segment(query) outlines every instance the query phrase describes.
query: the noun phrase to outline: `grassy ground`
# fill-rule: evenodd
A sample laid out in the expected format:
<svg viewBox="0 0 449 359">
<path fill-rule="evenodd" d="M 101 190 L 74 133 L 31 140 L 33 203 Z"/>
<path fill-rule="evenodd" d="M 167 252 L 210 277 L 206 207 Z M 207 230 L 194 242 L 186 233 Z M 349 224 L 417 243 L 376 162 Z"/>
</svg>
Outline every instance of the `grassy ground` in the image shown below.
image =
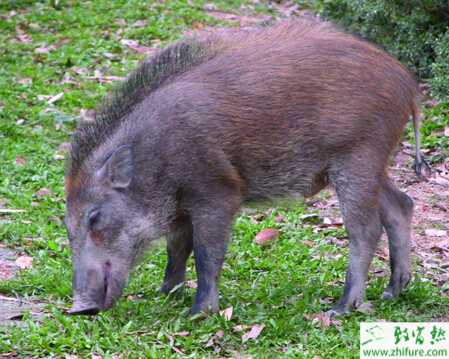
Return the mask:
<svg viewBox="0 0 449 359">
<path fill-rule="evenodd" d="M 20 272 L 14 280 L 0 282 L 0 294 L 25 298 L 36 298 L 45 303 L 45 317 L 37 321 L 27 314 L 19 325 L 0 327 L 0 353 L 14 353 L 19 356 L 75 355 L 113 357 L 119 353 L 124 357 L 235 357 L 242 355 L 258 358 L 288 357 L 311 358 L 358 358 L 359 321 L 388 320 L 429 321 L 446 317 L 449 313 L 449 300 L 441 294 L 441 289 L 416 277 L 399 300 L 384 302 L 379 299 L 389 277 L 370 276 L 367 295 L 374 305 L 374 313 L 353 313 L 328 326 L 313 318 L 330 307 L 333 299 L 340 296 L 347 258 L 347 248 L 337 240 L 345 238 L 345 232 L 340 227 L 316 231 L 316 226 L 307 222 L 305 207 L 299 205 L 295 208 L 246 212 L 237 219 L 221 282 L 221 308 L 233 307 L 233 315 L 230 321 L 215 314 L 200 322 L 191 321 L 186 315 L 195 289 L 189 288 L 181 298 L 167 298 L 158 293 L 166 257 L 162 245 L 155 246 L 135 272 L 123 298 L 114 309 L 93 318 L 64 316 L 63 312 L 71 302 L 71 274 L 70 253 L 62 220 L 64 209 L 62 143 L 67 142 L 80 110 L 91 108 L 111 85 L 105 76 L 125 76 L 144 56 L 131 49 L 123 39 L 137 41 L 140 46 L 151 47 L 174 40 L 186 29 L 217 25 L 219 21 L 204 12 L 204 1 L 63 1 L 35 1 L 17 0 L 0 2 L 0 207 L 23 209 L 27 212 L 0 216 L 0 244 L 33 257 L 33 268 Z M 447 156 L 447 137 L 431 135 L 448 125 L 448 104 L 441 104 L 426 112 L 431 120 L 424 125 L 426 147 L 440 146 Z M 268 248 L 261 248 L 252 241 L 256 233 L 266 227 L 278 228 L 283 235 Z M 243 343 L 241 337 L 253 324 L 266 325 L 259 337 Z M 214 2 L 219 9 L 239 9 L 243 1 Z M 376 259 L 373 265 L 380 272 L 387 269 L 386 262 Z M 194 280 L 193 265 L 189 263 L 188 278 Z M 266 11 L 261 5 L 254 11 Z M 274 220 L 281 214 L 284 220 Z"/>
</svg>

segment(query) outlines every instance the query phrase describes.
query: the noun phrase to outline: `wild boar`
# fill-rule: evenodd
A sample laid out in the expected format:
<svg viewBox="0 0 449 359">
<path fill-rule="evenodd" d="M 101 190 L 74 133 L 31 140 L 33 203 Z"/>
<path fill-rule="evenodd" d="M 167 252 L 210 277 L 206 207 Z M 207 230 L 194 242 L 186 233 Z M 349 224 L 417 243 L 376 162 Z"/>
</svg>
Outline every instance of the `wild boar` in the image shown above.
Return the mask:
<svg viewBox="0 0 449 359">
<path fill-rule="evenodd" d="M 426 164 L 420 155 L 418 86 L 410 73 L 396 60 L 374 45 L 338 29 L 330 23 L 309 19 L 299 19 L 281 22 L 265 28 L 217 33 L 189 38 L 168 47 L 145 61 L 105 100 L 93 122 L 80 125 L 74 133 L 65 180 L 67 206 L 66 221 L 73 257 L 74 314 L 93 314 L 111 307 L 122 293 L 131 269 L 150 241 L 163 236 L 167 238 L 168 261 L 161 290 L 166 294 L 184 281 L 186 262 L 193 250 L 199 286 L 191 313 L 214 312 L 219 309 L 218 281 L 234 217 L 244 203 L 313 195 L 329 185 L 335 188 L 350 241 L 350 258 L 343 295 L 331 313 L 343 313 L 363 303 L 367 273 L 383 228 L 387 231 L 390 249 L 391 277 L 384 298 L 396 297 L 410 281 L 410 238 L 413 203 L 410 197 L 397 189 L 386 171 L 389 158 L 399 141 L 407 121 L 413 119 L 416 137 L 416 169 L 419 174 Z"/>
</svg>

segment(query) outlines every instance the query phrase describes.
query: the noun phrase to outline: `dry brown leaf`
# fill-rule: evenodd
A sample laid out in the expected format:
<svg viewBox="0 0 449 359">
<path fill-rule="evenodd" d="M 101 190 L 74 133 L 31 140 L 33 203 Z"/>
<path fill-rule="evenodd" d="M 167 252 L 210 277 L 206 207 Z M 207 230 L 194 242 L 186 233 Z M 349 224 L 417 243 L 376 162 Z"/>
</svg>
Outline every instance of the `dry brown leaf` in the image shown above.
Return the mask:
<svg viewBox="0 0 449 359">
<path fill-rule="evenodd" d="M 34 52 L 37 54 L 46 54 L 56 49 L 56 47 L 52 45 L 48 47 L 41 47 L 35 48 Z"/>
<path fill-rule="evenodd" d="M 16 156 L 15 160 L 15 164 L 18 166 L 22 166 L 26 164 L 26 159 L 21 156 Z"/>
<path fill-rule="evenodd" d="M 4 208 L 0 208 L 0 214 L 9 214 L 18 213 L 22 213 L 26 212 L 26 210 L 20 209 L 12 209 Z"/>
<path fill-rule="evenodd" d="M 239 332 L 243 331 L 249 327 L 250 326 L 244 325 L 237 325 L 232 328 L 234 332 Z"/>
<path fill-rule="evenodd" d="M 185 354 L 182 350 L 178 348 L 173 346 L 172 349 L 177 353 L 181 355 L 185 355 Z"/>
<path fill-rule="evenodd" d="M 134 22 L 132 26 L 135 27 L 143 27 L 147 26 L 147 20 L 136 20 L 138 21 Z"/>
<path fill-rule="evenodd" d="M 61 92 L 56 95 L 50 97 L 47 102 L 49 103 L 47 104 L 52 104 L 56 102 L 62 98 L 64 94 L 64 92 Z"/>
<path fill-rule="evenodd" d="M 197 288 L 197 282 L 194 280 L 190 280 L 186 281 L 186 286 L 190 288 L 195 289 Z"/>
<path fill-rule="evenodd" d="M 38 190 L 35 194 L 38 198 L 46 197 L 47 196 L 51 196 L 52 194 L 51 190 L 50 190 L 47 188 L 42 188 Z"/>
<path fill-rule="evenodd" d="M 225 318 L 226 322 L 227 321 L 231 320 L 233 313 L 233 307 L 231 306 L 219 312 L 220 315 Z"/>
<path fill-rule="evenodd" d="M 32 79 L 30 78 L 22 78 L 16 81 L 18 82 L 18 83 L 22 85 L 28 85 L 32 84 Z"/>
<path fill-rule="evenodd" d="M 436 237 L 445 237 L 448 235 L 446 230 L 434 229 L 427 229 L 426 228 L 425 233 L 427 236 Z"/>
<path fill-rule="evenodd" d="M 124 19 L 118 19 L 114 21 L 116 25 L 117 24 L 119 26 L 126 26 L 127 24 L 126 20 Z"/>
<path fill-rule="evenodd" d="M 177 332 L 172 335 L 177 336 L 185 337 L 190 335 L 190 332 L 186 331 L 180 331 L 182 332 Z"/>
<path fill-rule="evenodd" d="M 311 320 L 313 324 L 319 325 L 319 326 L 324 328 L 328 327 L 332 325 L 339 327 L 342 323 L 338 320 L 331 318 L 331 315 L 327 312 L 320 312 L 322 313 L 310 314 L 305 314 L 304 316 L 307 320 Z"/>
<path fill-rule="evenodd" d="M 276 223 L 280 223 L 285 222 L 285 218 L 282 214 L 278 214 L 275 218 L 274 220 Z"/>
<path fill-rule="evenodd" d="M 155 50 L 153 49 L 139 44 L 138 41 L 129 39 L 123 39 L 120 42 L 124 45 L 126 46 L 130 49 L 136 52 L 144 54 L 149 54 L 154 52 Z"/>
<path fill-rule="evenodd" d="M 3 280 L 1 281 L 12 279 L 14 275 L 14 269 L 12 264 L 11 263 L 0 260 L 0 280 Z"/>
<path fill-rule="evenodd" d="M 246 333 L 242 336 L 242 342 L 245 342 L 249 340 L 250 339 L 257 339 L 258 337 L 261 333 L 265 326 L 264 324 L 258 325 L 260 324 L 257 324 L 252 326 L 250 331 Z"/>
<path fill-rule="evenodd" d="M 17 266 L 22 269 L 27 269 L 32 267 L 33 258 L 29 256 L 24 255 L 19 257 L 15 260 L 16 267 Z"/>
<path fill-rule="evenodd" d="M 96 112 L 95 110 L 87 109 L 81 109 L 80 112 L 80 121 L 84 123 L 91 123 L 95 121 L 96 116 Z"/>
<path fill-rule="evenodd" d="M 272 241 L 278 238 L 280 234 L 278 230 L 272 228 L 268 228 L 261 231 L 256 235 L 254 240 L 257 245 L 264 246 L 269 245 Z"/>
<path fill-rule="evenodd" d="M 312 322 L 317 323 L 321 326 L 324 327 L 329 327 L 331 324 L 331 318 L 329 314 L 325 312 L 321 312 L 323 313 L 318 313 L 314 315 L 311 317 L 312 321 Z"/>
<path fill-rule="evenodd" d="M 206 344 L 206 347 L 210 347 L 215 345 L 214 344 L 218 342 L 218 339 L 223 338 L 224 334 L 224 332 L 223 330 L 219 330 L 210 338 Z"/>
<path fill-rule="evenodd" d="M 312 247 L 316 244 L 313 241 L 309 240 L 302 240 L 301 243 L 302 243 L 308 247 Z"/>
<path fill-rule="evenodd" d="M 28 43 L 26 44 L 32 43 L 32 38 L 24 31 L 18 27 L 16 27 L 17 37 L 18 41 L 22 43 Z"/>
</svg>

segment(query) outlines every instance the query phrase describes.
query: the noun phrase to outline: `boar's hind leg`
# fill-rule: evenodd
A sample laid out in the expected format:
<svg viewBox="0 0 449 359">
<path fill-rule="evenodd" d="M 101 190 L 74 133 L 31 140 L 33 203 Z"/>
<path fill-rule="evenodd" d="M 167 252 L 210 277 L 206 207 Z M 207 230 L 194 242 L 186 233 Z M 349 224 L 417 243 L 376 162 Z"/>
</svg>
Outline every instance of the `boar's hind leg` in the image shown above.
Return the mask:
<svg viewBox="0 0 449 359">
<path fill-rule="evenodd" d="M 184 282 L 186 266 L 186 262 L 192 251 L 193 246 L 192 233 L 192 228 L 190 218 L 186 217 L 178 220 L 177 227 L 173 232 L 168 235 L 167 242 L 167 263 L 164 280 L 160 291 L 167 294 L 175 287 Z"/>
<path fill-rule="evenodd" d="M 383 294 L 383 298 L 388 299 L 392 298 L 398 295 L 403 288 L 408 284 L 411 278 L 410 265 L 410 242 L 411 222 L 413 211 L 413 201 L 408 195 L 398 190 L 388 178 L 384 178 L 380 195 L 381 219 L 383 225 L 387 233 L 388 237 L 390 257 L 391 275 L 389 284 Z"/>
<path fill-rule="evenodd" d="M 369 171 L 359 170 L 350 170 L 335 176 L 331 176 L 331 180 L 335 186 L 341 207 L 345 225 L 350 239 L 350 250 L 349 265 L 347 271 L 343 296 L 330 312 L 331 315 L 347 313 L 353 308 L 359 307 L 363 303 L 365 296 L 365 284 L 369 267 L 382 232 L 382 228 L 378 205 L 378 195 L 379 185 L 374 174 L 369 175 Z"/>
<path fill-rule="evenodd" d="M 191 314 L 214 312 L 219 311 L 218 290 L 217 283 L 223 262 L 234 215 L 238 209 L 237 205 L 232 205 L 232 202 L 237 203 L 236 198 L 231 194 L 216 202 L 204 205 L 200 208 L 194 209 L 192 214 L 194 255 L 195 259 L 195 264 L 198 280 L 198 286 L 194 304 L 191 309 Z"/>
</svg>

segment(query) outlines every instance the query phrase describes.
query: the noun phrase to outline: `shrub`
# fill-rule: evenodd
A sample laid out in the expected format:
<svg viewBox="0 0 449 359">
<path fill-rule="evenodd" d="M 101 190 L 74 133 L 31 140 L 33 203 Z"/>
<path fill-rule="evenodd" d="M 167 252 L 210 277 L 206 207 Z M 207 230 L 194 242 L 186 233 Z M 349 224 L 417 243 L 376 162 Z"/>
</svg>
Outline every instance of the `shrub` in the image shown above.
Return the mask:
<svg viewBox="0 0 449 359">
<path fill-rule="evenodd" d="M 432 82 L 434 91 L 439 97 L 449 99 L 448 83 L 449 77 L 449 34 L 449 0 L 444 0 L 316 0 L 311 2 L 314 7 L 318 9 L 322 16 L 337 21 L 350 30 L 356 32 L 386 48 L 392 54 L 405 63 L 421 77 L 426 78 L 433 78 Z"/>
<path fill-rule="evenodd" d="M 433 91 L 435 95 L 441 99 L 445 99 L 449 101 L 449 29 L 441 38 L 436 41 L 435 51 L 436 57 L 435 61 L 432 65 L 432 71 L 433 77 L 431 81 L 432 92 Z"/>
</svg>

